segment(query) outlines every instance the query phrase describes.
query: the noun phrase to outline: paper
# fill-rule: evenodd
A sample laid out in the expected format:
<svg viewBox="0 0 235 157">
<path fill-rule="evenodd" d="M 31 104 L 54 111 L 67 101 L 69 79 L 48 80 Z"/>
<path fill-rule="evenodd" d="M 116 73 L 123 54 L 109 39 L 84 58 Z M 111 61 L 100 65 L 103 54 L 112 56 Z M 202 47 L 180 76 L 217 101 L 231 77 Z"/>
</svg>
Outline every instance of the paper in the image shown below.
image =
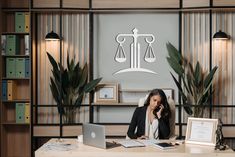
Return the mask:
<svg viewBox="0 0 235 157">
<path fill-rule="evenodd" d="M 69 151 L 77 148 L 78 146 L 74 144 L 67 143 L 61 142 L 50 142 L 52 143 L 47 143 L 42 146 L 42 149 L 46 151 L 54 150 L 59 151 Z"/>
<path fill-rule="evenodd" d="M 214 124 L 210 122 L 194 121 L 192 123 L 191 130 L 191 134 L 189 139 L 193 141 L 210 142 L 212 138 L 213 125 Z"/>
<path fill-rule="evenodd" d="M 122 141 L 117 141 L 118 143 L 127 148 L 134 147 L 142 147 L 146 146 L 142 143 L 138 141 L 134 140 L 120 140 Z"/>
<path fill-rule="evenodd" d="M 154 139 L 150 139 L 146 140 L 137 140 L 146 146 L 154 145 L 155 143 L 160 142 L 158 140 Z"/>
</svg>

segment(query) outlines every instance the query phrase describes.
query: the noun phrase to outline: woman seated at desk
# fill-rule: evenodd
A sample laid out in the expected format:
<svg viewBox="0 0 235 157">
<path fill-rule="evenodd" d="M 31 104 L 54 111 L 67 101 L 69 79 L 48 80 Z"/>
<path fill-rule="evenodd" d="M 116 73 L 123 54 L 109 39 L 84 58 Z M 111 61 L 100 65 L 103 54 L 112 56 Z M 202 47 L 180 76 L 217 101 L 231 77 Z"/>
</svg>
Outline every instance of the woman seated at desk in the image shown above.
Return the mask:
<svg viewBox="0 0 235 157">
<path fill-rule="evenodd" d="M 145 105 L 141 107 L 137 107 L 135 111 L 134 112 L 127 134 L 129 138 L 134 139 L 168 139 L 170 132 L 169 120 L 170 114 L 170 110 L 166 95 L 165 94 L 162 89 L 153 89 L 148 96 L 144 104 Z"/>
</svg>

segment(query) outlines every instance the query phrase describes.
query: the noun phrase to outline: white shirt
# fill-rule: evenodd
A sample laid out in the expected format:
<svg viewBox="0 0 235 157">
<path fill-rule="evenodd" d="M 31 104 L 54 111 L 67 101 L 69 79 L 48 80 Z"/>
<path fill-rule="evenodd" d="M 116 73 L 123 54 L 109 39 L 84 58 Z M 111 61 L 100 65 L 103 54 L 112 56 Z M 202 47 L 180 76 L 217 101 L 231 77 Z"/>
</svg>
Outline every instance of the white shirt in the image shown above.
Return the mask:
<svg viewBox="0 0 235 157">
<path fill-rule="evenodd" d="M 148 114 L 148 110 L 146 110 L 146 114 L 145 129 L 145 136 L 148 136 L 150 140 L 151 139 L 156 139 L 160 138 L 158 136 L 158 126 L 159 124 L 158 119 L 155 118 L 152 122 L 152 125 L 150 122 Z"/>
</svg>

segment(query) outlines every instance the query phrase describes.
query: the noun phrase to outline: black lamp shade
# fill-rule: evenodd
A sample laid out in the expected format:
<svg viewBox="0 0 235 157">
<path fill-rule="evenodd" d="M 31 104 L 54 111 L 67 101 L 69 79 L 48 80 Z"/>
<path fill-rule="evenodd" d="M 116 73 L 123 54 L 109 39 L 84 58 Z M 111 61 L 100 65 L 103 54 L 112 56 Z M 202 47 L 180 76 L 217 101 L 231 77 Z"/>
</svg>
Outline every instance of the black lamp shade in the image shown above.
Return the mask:
<svg viewBox="0 0 235 157">
<path fill-rule="evenodd" d="M 60 38 L 58 34 L 52 31 L 46 35 L 45 40 L 60 40 Z"/>
<path fill-rule="evenodd" d="M 214 34 L 213 38 L 216 39 L 228 39 L 229 38 L 227 34 L 226 33 L 221 31 L 220 29 L 219 31 Z"/>
</svg>

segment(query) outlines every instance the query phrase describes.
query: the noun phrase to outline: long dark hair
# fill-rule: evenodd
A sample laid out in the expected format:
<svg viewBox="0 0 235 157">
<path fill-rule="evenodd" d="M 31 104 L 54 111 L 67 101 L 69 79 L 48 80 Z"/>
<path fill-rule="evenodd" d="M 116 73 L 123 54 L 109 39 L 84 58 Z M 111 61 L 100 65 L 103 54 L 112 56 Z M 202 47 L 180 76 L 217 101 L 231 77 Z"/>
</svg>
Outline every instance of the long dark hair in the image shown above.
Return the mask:
<svg viewBox="0 0 235 157">
<path fill-rule="evenodd" d="M 144 104 L 144 106 L 149 106 L 151 98 L 156 95 L 159 95 L 161 98 L 161 103 L 164 107 L 163 112 L 162 110 L 161 116 L 166 117 L 164 116 L 169 116 L 170 118 L 171 113 L 170 115 L 170 110 L 166 95 L 165 94 L 163 90 L 161 89 L 153 89 L 149 94 Z M 154 114 L 157 118 L 156 112 L 157 114 L 158 109 L 157 107 L 154 111 Z"/>
</svg>

